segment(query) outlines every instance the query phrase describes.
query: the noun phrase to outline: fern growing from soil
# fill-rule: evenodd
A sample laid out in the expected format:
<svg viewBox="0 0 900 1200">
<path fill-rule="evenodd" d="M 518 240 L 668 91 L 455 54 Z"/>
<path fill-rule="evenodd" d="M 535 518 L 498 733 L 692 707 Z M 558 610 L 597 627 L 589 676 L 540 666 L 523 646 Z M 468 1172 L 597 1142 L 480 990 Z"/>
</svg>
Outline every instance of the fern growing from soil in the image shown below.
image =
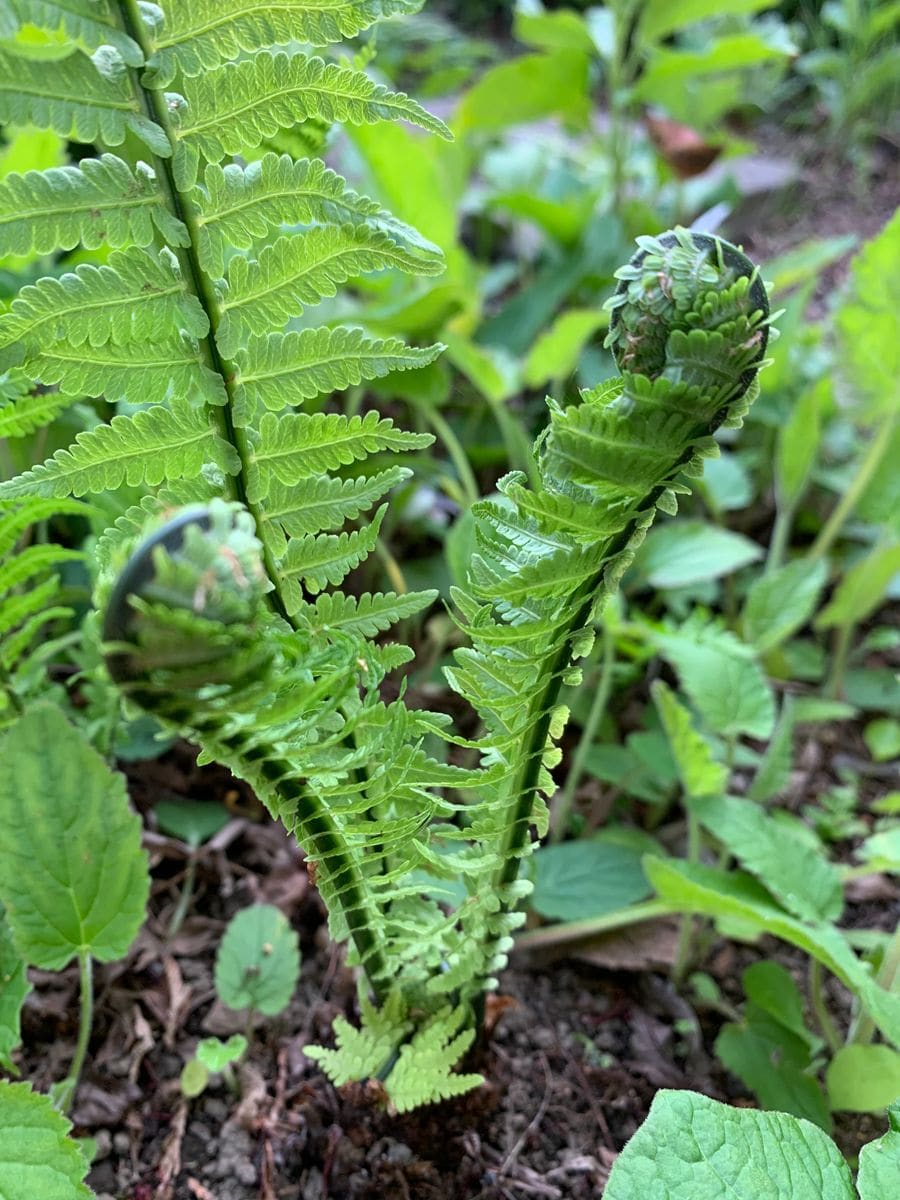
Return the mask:
<svg viewBox="0 0 900 1200">
<path fill-rule="evenodd" d="M 447 677 L 484 722 L 484 737 L 465 744 L 443 716 L 382 699 L 382 683 L 412 657 L 408 648 L 383 636 L 399 620 L 429 607 L 437 593 L 346 595 L 339 584 L 376 547 L 390 490 L 410 475 L 393 457 L 429 444 L 377 412 L 324 411 L 322 397 L 368 379 L 429 364 L 441 347 L 414 348 L 352 328 L 307 324 L 310 309 L 361 272 L 391 268 L 421 274 L 441 271 L 438 251 L 315 159 L 277 152 L 286 128 L 316 147 L 329 123 L 404 119 L 445 137 L 445 127 L 408 98 L 375 84 L 361 70 L 297 49 L 296 42 L 328 45 L 386 15 L 415 11 L 418 0 L 248 5 L 171 0 L 163 7 L 83 0 L 29 14 L 74 42 L 51 76 L 6 50 L 0 56 L 0 116 L 99 143 L 100 157 L 0 180 L 0 253 L 39 253 L 105 246 L 109 257 L 26 285 L 0 322 L 0 367 L 41 388 L 17 390 L 0 411 L 8 427 L 35 428 L 34 399 L 52 388 L 46 421 L 68 402 L 100 397 L 126 410 L 80 434 L 71 446 L 0 486 L 0 504 L 55 502 L 128 486 L 144 495 L 101 536 L 96 553 L 110 673 L 130 699 L 244 778 L 304 847 L 328 907 L 330 930 L 361 968 L 361 1029 L 338 1021 L 336 1050 L 310 1049 L 334 1080 L 378 1078 L 398 1111 L 469 1090 L 480 1077 L 455 1071 L 474 1039 L 479 1001 L 505 963 L 529 884 L 522 863 L 546 825 L 546 802 L 566 716 L 557 698 L 591 644 L 593 625 L 658 509 L 673 512 L 684 474 L 697 473 L 719 425 L 738 422 L 753 396 L 769 330 L 766 294 L 751 263 L 726 242 L 681 231 L 646 240 L 620 277 L 608 338 L 623 374 L 565 409 L 551 402 L 549 427 L 536 446 L 536 486 L 515 472 L 500 482 L 500 497 L 475 506 L 477 546 L 467 587 L 453 593 L 459 623 L 469 639 Z M 478 751 L 480 764 L 468 770 L 432 757 L 423 744 L 434 737 Z M 23 22 L 24 5 L 8 0 L 2 14 Z M 463 881 L 466 899 L 450 904 L 452 881 Z"/>
</svg>

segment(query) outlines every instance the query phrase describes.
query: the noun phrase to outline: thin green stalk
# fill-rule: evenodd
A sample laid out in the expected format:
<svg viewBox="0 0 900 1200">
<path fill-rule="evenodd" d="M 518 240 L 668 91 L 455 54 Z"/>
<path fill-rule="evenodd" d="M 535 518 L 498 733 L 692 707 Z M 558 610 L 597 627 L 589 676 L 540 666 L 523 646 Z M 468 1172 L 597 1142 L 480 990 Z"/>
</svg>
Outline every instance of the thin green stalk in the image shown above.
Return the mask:
<svg viewBox="0 0 900 1200">
<path fill-rule="evenodd" d="M 455 469 L 465 497 L 468 508 L 480 498 L 480 489 L 465 450 L 455 432 L 443 416 L 435 407 L 421 405 L 419 409 L 426 421 L 431 426 L 439 440 L 443 445 Z"/>
<path fill-rule="evenodd" d="M 765 573 L 772 573 L 782 565 L 784 561 L 794 520 L 795 507 L 792 503 L 777 508 L 765 566 Z"/>
<path fill-rule="evenodd" d="M 675 961 L 672 973 L 673 982 L 680 985 L 686 977 L 691 961 L 696 918 L 693 914 L 685 914 L 681 921 Z M 701 847 L 701 829 L 699 820 L 690 807 L 690 801 L 686 798 L 687 812 L 687 834 L 686 861 L 692 865 L 699 863 Z"/>
<path fill-rule="evenodd" d="M 808 985 L 811 1006 L 821 1031 L 829 1048 L 834 1055 L 841 1046 L 842 1040 L 828 1010 L 824 994 L 824 975 L 822 965 L 816 958 L 811 957 L 809 961 L 808 976 Z"/>
<path fill-rule="evenodd" d="M 197 865 L 196 850 L 192 849 L 188 861 L 178 903 L 170 921 L 167 936 L 169 940 L 173 939 L 179 931 L 188 912 L 195 888 Z"/>
<path fill-rule="evenodd" d="M 853 621 L 837 627 L 836 631 L 832 666 L 825 692 L 826 696 L 831 699 L 836 699 L 840 697 L 855 624 Z"/>
<path fill-rule="evenodd" d="M 59 1090 L 62 1112 L 69 1112 L 86 1056 L 91 1032 L 93 1011 L 92 957 L 84 949 L 79 954 L 80 992 L 79 1030 L 75 1053 L 68 1076 L 63 1082 Z"/>
<path fill-rule="evenodd" d="M 890 993 L 900 992 L 900 923 L 898 923 L 886 948 L 880 969 L 876 978 L 876 983 Z M 875 1030 L 874 1022 L 866 1010 L 860 1005 L 849 1032 L 847 1040 L 847 1044 L 866 1044 L 871 1041 Z"/>
<path fill-rule="evenodd" d="M 565 835 L 573 806 L 576 792 L 584 772 L 588 756 L 596 738 L 597 732 L 606 710 L 611 692 L 615 654 L 615 642 L 608 625 L 604 622 L 602 634 L 602 651 L 599 676 L 592 704 L 555 810 L 551 831 L 551 841 L 557 842 Z"/>
<path fill-rule="evenodd" d="M 530 950 L 561 945 L 586 939 L 648 921 L 672 915 L 678 911 L 661 901 L 650 900 L 594 918 L 556 924 L 529 931 L 516 937 L 515 950 Z"/>
<path fill-rule="evenodd" d="M 896 421 L 895 416 L 891 412 L 884 419 L 873 437 L 852 481 L 808 552 L 807 559 L 813 563 L 825 556 L 880 466 L 892 438 Z"/>
</svg>

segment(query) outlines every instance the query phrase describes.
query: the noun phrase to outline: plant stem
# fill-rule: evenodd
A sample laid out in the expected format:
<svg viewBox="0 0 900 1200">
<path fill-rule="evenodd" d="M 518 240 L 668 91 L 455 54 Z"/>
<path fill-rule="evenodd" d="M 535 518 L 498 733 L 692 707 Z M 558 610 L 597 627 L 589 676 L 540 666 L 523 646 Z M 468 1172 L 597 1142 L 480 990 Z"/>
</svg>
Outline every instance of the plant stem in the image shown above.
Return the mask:
<svg viewBox="0 0 900 1200">
<path fill-rule="evenodd" d="M 169 940 L 173 939 L 179 931 L 187 914 L 194 892 L 196 878 L 197 864 L 196 851 L 192 849 L 188 861 L 178 903 L 170 921 L 167 936 Z"/>
<path fill-rule="evenodd" d="M 673 966 L 672 976 L 673 982 L 680 985 L 686 977 L 691 961 L 696 917 L 689 913 L 683 916 L 681 922 L 675 962 Z M 690 799 L 686 797 L 687 833 L 686 861 L 693 865 L 699 863 L 701 846 L 701 827 L 697 817 L 690 807 Z"/>
<path fill-rule="evenodd" d="M 883 960 L 876 979 L 876 983 L 890 993 L 900 990 L 900 923 L 898 923 L 885 950 Z M 866 1044 L 871 1041 L 875 1028 L 874 1022 L 866 1010 L 861 1005 L 851 1026 L 847 1040 L 848 1044 Z"/>
<path fill-rule="evenodd" d="M 527 950 L 556 946 L 579 941 L 637 924 L 674 914 L 677 910 L 659 900 L 649 900 L 594 918 L 551 925 L 527 932 L 516 937 L 515 950 Z"/>
<path fill-rule="evenodd" d="M 79 955 L 80 981 L 80 1003 L 78 1040 L 69 1073 L 63 1084 L 62 1093 L 63 1098 L 62 1111 L 68 1113 L 85 1059 L 91 1034 L 93 1010 L 92 959 L 88 951 L 80 950 Z"/>
<path fill-rule="evenodd" d="M 841 1046 L 841 1038 L 828 1010 L 824 994 L 824 975 L 822 965 L 816 958 L 809 958 L 808 983 L 811 1006 L 825 1040 L 833 1055 Z"/>
<path fill-rule="evenodd" d="M 844 676 L 855 624 L 854 622 L 848 622 L 837 627 L 836 632 L 832 666 L 825 692 L 826 696 L 831 699 L 838 699 L 842 693 Z"/>
<path fill-rule="evenodd" d="M 792 503 L 777 508 L 765 566 L 765 574 L 771 573 L 780 567 L 784 560 L 793 523 L 795 507 Z"/>
<path fill-rule="evenodd" d="M 551 829 L 551 841 L 557 842 L 565 835 L 578 786 L 583 775 L 588 755 L 596 738 L 597 731 L 607 708 L 612 686 L 613 669 L 615 660 L 615 642 L 608 625 L 604 622 L 602 636 L 602 651 L 600 671 L 594 698 L 557 805 Z"/>
<path fill-rule="evenodd" d="M 808 560 L 814 562 L 825 556 L 878 469 L 887 450 L 893 433 L 896 419 L 893 413 L 889 413 L 883 420 L 872 439 L 852 481 L 808 552 Z"/>
<path fill-rule="evenodd" d="M 469 507 L 480 498 L 480 489 L 465 450 L 455 432 L 440 412 L 432 406 L 420 405 L 419 409 L 426 421 L 432 428 L 446 450 L 455 469 Z"/>
</svg>

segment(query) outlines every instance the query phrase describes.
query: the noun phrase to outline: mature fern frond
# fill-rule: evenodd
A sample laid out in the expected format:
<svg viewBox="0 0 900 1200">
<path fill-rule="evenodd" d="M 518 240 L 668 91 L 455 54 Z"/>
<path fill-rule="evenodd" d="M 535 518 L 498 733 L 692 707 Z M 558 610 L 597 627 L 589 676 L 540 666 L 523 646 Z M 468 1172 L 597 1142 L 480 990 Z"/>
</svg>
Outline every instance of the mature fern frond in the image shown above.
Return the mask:
<svg viewBox="0 0 900 1200">
<path fill-rule="evenodd" d="M 236 474 L 240 464 L 234 448 L 218 436 L 208 414 L 202 409 L 174 403 L 168 407 L 156 406 L 128 416 L 115 416 L 110 423 L 79 434 L 72 447 L 58 451 L 50 460 L 13 479 L 0 484 L 0 499 L 30 496 L 81 496 L 116 488 L 123 484 L 156 486 L 164 481 L 195 477 L 212 466 L 227 474 Z"/>
<path fill-rule="evenodd" d="M 11 32 L 27 25 L 33 25 L 53 33 L 62 33 L 88 51 L 94 51 L 106 45 L 114 47 L 128 66 L 138 67 L 144 63 L 143 53 L 135 41 L 121 30 L 104 6 L 92 0 L 0 0 L 0 17 L 7 15 Z"/>
<path fill-rule="evenodd" d="M 291 487 L 304 478 L 333 471 L 380 451 L 402 451 L 423 448 L 431 443 L 431 435 L 413 434 L 397 429 L 392 420 L 371 411 L 362 416 L 346 417 L 341 414 L 293 414 L 278 417 L 268 412 L 260 421 L 258 434 L 251 437 L 252 448 L 247 467 L 248 497 L 252 503 L 266 499 L 273 482 Z"/>
<path fill-rule="evenodd" d="M 358 597 L 334 593 L 323 593 L 317 597 L 314 605 L 302 604 L 295 615 L 300 625 L 314 634 L 332 635 L 337 631 L 368 639 L 388 630 L 399 621 L 428 608 L 438 597 L 436 590 L 400 595 L 393 593 L 364 593 Z"/>
<path fill-rule="evenodd" d="M 268 0 L 248 6 L 245 0 L 171 0 L 167 6 L 167 22 L 149 39 L 152 53 L 148 63 L 153 81 L 158 86 L 169 82 L 177 69 L 190 77 L 246 52 L 253 52 L 269 46 L 296 43 L 324 46 L 355 36 L 383 17 L 419 11 L 423 0 Z"/>
<path fill-rule="evenodd" d="M 78 51 L 54 63 L 49 71 L 46 64 L 0 51 L 0 122 L 51 129 L 64 137 L 88 143 L 99 140 L 108 146 L 119 146 L 129 132 L 135 133 L 155 154 L 166 157 L 173 153 L 167 135 L 142 112 L 121 59 L 101 48 L 91 59 Z"/>
<path fill-rule="evenodd" d="M 307 591 L 314 595 L 320 592 L 329 584 L 337 586 L 374 548 L 387 507 L 383 504 L 369 524 L 360 530 L 338 534 L 303 535 L 292 539 L 279 565 L 280 574 L 286 583 L 301 581 Z M 284 592 L 288 614 L 293 616 L 303 599 L 299 588 L 287 586 Z"/>
<path fill-rule="evenodd" d="M 179 335 L 176 327 L 165 340 L 145 342 L 108 342 L 96 347 L 59 340 L 42 349 L 35 348 L 25 361 L 26 370 L 43 384 L 57 384 L 65 396 L 104 396 L 111 401 L 123 401 L 133 404 L 167 400 L 172 396 L 186 397 L 216 406 L 226 403 L 226 396 L 221 377 L 202 362 L 198 345 L 193 339 Z"/>
<path fill-rule="evenodd" d="M 156 254 L 136 248 L 113 252 L 106 265 L 81 264 L 75 271 L 56 278 L 50 276 L 23 288 L 12 304 L 9 314 L 0 316 L 0 349 L 16 341 L 32 350 L 48 340 L 66 342 L 74 348 L 86 344 L 94 349 L 110 342 L 117 345 L 158 339 L 158 330 L 183 330 L 197 340 L 206 337 L 210 323 L 197 297 L 187 291 L 176 257 L 167 248 Z"/>
<path fill-rule="evenodd" d="M 410 228 L 392 217 L 376 202 L 351 190 L 344 179 L 316 158 L 295 160 L 286 155 L 268 154 L 244 167 L 232 164 L 223 168 L 212 163 L 206 167 L 201 185 L 197 185 L 188 193 L 197 210 L 198 251 L 201 267 L 215 278 L 223 274 L 226 249 L 232 247 L 242 250 L 252 249 L 256 239 L 281 226 L 318 223 L 370 227 L 385 234 L 403 251 L 420 259 L 427 274 L 437 269 L 441 252 Z"/>
<path fill-rule="evenodd" d="M 287 486 L 276 481 L 269 485 L 261 520 L 268 528 L 263 537 L 279 557 L 286 547 L 288 537 L 341 528 L 348 521 L 354 520 L 412 474 L 407 468 L 392 467 L 373 474 L 344 479 L 326 474 L 317 474 L 298 480 L 296 484 Z"/>
<path fill-rule="evenodd" d="M 323 328 L 250 337 L 245 347 L 234 355 L 240 373 L 237 384 L 235 422 L 242 425 L 263 408 L 276 413 L 289 406 L 299 406 L 321 394 L 345 389 L 362 381 L 382 377 L 390 372 L 415 369 L 434 361 L 444 348 L 440 345 L 422 348 L 411 348 L 398 338 L 372 339 L 357 329 Z"/>
<path fill-rule="evenodd" d="M 183 81 L 184 105 L 175 105 L 175 167 L 181 186 L 188 186 L 195 181 L 200 157 L 215 163 L 225 156 L 256 147 L 278 132 L 311 118 L 360 124 L 402 119 L 443 137 L 451 137 L 446 126 L 402 93 L 392 92 L 360 71 L 306 55 L 302 51 L 276 52 L 261 50 L 253 56 Z"/>
<path fill-rule="evenodd" d="M 40 172 L 12 173 L 0 181 L 0 255 L 46 254 L 58 249 L 69 250 L 80 243 L 88 250 L 104 244 L 114 247 L 151 245 L 157 229 L 170 246 L 183 247 L 189 243 L 188 233 L 180 219 L 167 208 L 155 172 L 143 162 L 133 168 L 111 153 L 95 159 L 85 159 L 77 166 L 56 167 Z"/>
<path fill-rule="evenodd" d="M 227 278 L 227 292 L 221 306 L 224 315 L 217 331 L 217 341 L 225 355 L 231 355 L 250 334 L 261 334 L 284 325 L 308 306 L 335 295 L 340 284 L 361 273 L 394 268 L 411 273 L 432 274 L 444 269 L 439 256 L 398 244 L 383 231 L 370 225 L 346 226 L 315 226 L 304 234 L 283 237 L 262 250 L 257 261 L 238 256 L 230 263 Z"/>
</svg>

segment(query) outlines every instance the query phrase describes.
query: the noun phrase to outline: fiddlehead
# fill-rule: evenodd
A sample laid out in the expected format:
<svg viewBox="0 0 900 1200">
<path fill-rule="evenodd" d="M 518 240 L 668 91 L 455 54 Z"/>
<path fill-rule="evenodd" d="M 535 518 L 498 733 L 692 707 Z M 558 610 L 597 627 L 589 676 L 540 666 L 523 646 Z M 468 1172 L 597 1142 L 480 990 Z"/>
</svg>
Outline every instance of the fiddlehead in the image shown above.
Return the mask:
<svg viewBox="0 0 900 1200">
<path fill-rule="evenodd" d="M 674 513 L 682 474 L 699 474 L 704 456 L 717 452 L 712 436 L 721 425 L 738 423 L 754 397 L 768 339 L 769 307 L 765 288 L 751 262 L 736 248 L 719 239 L 679 229 L 656 238 L 641 238 L 638 253 L 618 272 L 608 340 L 623 376 L 582 395 L 580 403 L 564 408 L 550 400 L 550 426 L 537 445 L 538 487 L 531 488 L 521 474 L 508 475 L 498 486 L 503 498 L 476 505 L 477 552 L 472 562 L 469 586 L 454 597 L 473 648 L 460 651 L 449 680 L 476 708 L 489 728 L 487 746 L 491 761 L 503 763 L 506 772 L 485 807 L 483 842 L 495 855 L 479 886 L 501 904 L 487 919 L 483 977 L 490 986 L 492 972 L 504 963 L 510 932 L 520 920 L 514 909 L 530 885 L 520 878 L 520 861 L 531 850 L 531 828 L 543 829 L 547 810 L 541 797 L 554 789 L 548 769 L 560 756 L 555 744 L 568 715 L 557 708 L 560 687 L 592 642 L 592 626 L 659 509 Z"/>
</svg>

